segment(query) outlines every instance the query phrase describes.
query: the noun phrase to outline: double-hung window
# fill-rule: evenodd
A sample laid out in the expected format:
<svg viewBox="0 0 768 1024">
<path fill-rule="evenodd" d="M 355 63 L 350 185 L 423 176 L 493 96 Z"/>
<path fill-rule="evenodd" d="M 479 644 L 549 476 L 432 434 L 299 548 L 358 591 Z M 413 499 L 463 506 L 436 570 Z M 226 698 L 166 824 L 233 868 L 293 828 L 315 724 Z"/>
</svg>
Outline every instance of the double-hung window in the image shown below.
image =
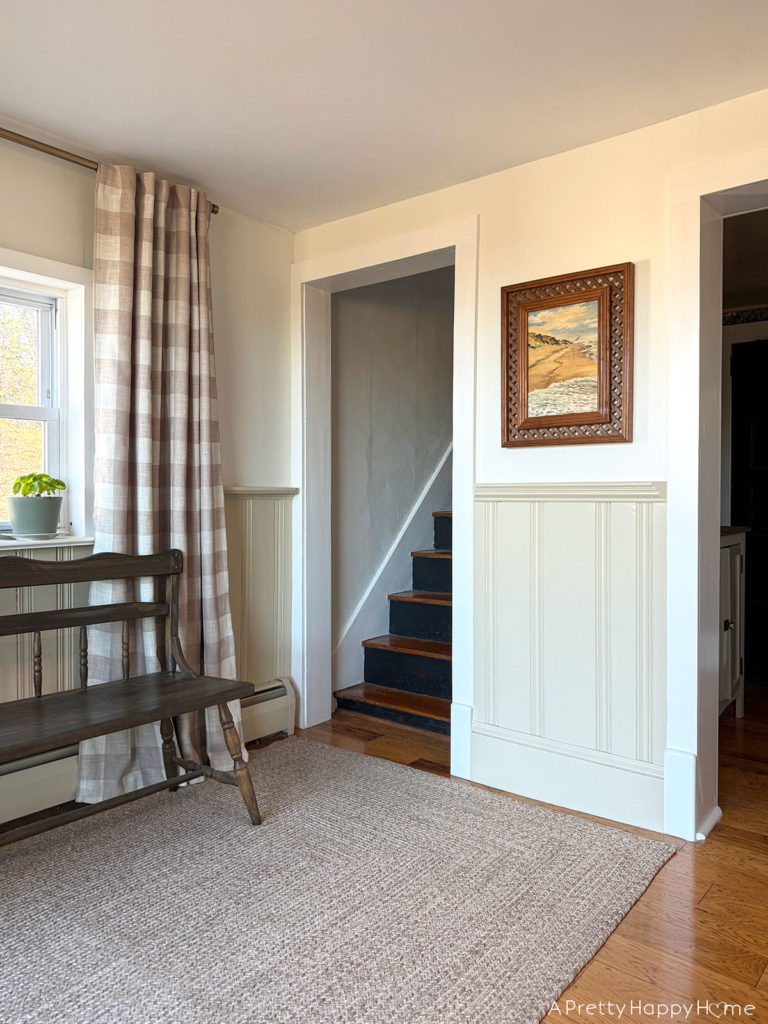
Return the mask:
<svg viewBox="0 0 768 1024">
<path fill-rule="evenodd" d="M 61 419 L 59 400 L 59 349 L 57 335 L 57 298 L 36 292 L 0 287 L 0 529 L 8 527 L 9 515 L 7 497 L 17 476 L 32 472 L 45 472 L 55 477 L 59 475 Z"/>
</svg>

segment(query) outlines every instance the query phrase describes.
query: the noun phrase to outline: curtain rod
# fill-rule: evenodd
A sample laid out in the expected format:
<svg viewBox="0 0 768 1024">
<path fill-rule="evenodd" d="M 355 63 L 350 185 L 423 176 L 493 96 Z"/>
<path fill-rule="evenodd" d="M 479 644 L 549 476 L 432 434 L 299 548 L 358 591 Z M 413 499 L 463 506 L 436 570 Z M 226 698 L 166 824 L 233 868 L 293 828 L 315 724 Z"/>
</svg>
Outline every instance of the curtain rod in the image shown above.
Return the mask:
<svg viewBox="0 0 768 1024">
<path fill-rule="evenodd" d="M 98 169 L 98 163 L 92 160 L 65 150 L 31 138 L 5 128 L 0 127 L 0 137 L 9 141 L 41 152 L 95 171 Z M 220 211 L 217 204 L 211 203 L 211 213 L 216 214 Z"/>
</svg>

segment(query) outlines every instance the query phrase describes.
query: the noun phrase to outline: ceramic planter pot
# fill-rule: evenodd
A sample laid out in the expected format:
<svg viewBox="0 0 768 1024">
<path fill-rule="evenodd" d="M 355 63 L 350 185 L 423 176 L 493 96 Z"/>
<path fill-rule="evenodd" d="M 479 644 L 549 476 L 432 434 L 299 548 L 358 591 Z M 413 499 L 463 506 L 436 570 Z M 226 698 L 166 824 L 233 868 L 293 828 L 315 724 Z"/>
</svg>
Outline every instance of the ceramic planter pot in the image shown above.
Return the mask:
<svg viewBox="0 0 768 1024">
<path fill-rule="evenodd" d="M 54 537 L 57 532 L 63 498 L 62 496 L 43 496 L 13 496 L 8 498 L 12 531 L 14 536 L 44 539 Z"/>
</svg>

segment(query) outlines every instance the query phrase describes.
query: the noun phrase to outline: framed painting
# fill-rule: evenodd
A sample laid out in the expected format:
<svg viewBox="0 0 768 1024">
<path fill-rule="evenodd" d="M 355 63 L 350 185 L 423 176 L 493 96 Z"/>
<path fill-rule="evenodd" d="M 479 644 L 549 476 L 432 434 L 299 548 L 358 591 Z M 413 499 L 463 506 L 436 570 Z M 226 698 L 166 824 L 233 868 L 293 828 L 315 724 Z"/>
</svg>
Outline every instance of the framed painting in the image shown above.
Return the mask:
<svg viewBox="0 0 768 1024">
<path fill-rule="evenodd" d="M 634 264 L 624 264 L 534 281 L 502 288 L 502 446 L 507 447 L 585 443 L 626 442 L 632 440 L 632 392 Z"/>
</svg>

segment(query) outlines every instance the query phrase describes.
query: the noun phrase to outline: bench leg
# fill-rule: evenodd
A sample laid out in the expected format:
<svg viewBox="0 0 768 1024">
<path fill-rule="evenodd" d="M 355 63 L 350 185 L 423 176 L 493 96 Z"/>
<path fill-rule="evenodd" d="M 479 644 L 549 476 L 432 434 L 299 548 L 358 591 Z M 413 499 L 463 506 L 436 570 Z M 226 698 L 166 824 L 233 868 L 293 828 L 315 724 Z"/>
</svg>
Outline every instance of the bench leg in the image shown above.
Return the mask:
<svg viewBox="0 0 768 1024">
<path fill-rule="evenodd" d="M 242 748 L 240 738 L 237 731 L 229 708 L 226 702 L 218 705 L 219 716 L 227 747 L 234 764 L 234 772 L 241 795 L 253 824 L 258 825 L 262 821 L 252 783 L 246 764 L 242 761 Z"/>
<path fill-rule="evenodd" d="M 166 778 L 170 780 L 179 774 L 178 767 L 176 760 L 176 750 L 174 726 L 172 719 L 168 718 L 160 721 L 160 729 L 162 740 L 162 752 Z M 176 789 L 179 787 L 172 787 Z"/>
</svg>

